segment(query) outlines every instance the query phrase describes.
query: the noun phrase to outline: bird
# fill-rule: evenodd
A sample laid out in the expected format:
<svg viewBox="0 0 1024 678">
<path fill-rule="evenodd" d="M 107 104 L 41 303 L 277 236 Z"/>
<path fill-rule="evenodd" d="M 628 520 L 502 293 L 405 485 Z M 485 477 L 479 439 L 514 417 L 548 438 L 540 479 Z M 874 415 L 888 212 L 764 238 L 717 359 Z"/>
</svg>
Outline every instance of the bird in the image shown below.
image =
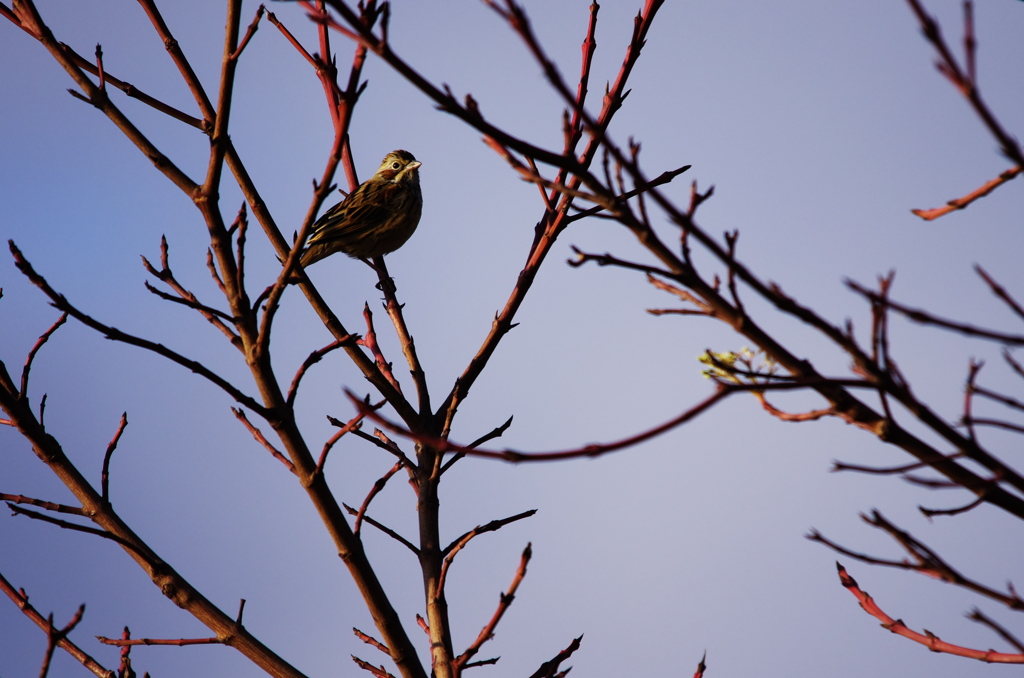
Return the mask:
<svg viewBox="0 0 1024 678">
<path fill-rule="evenodd" d="M 300 262 L 304 268 L 338 251 L 365 261 L 397 250 L 411 237 L 419 222 L 422 211 L 422 199 L 418 170 L 422 163 L 406 150 L 396 150 L 386 155 L 375 174 L 337 204 L 327 210 L 313 226 Z"/>
</svg>

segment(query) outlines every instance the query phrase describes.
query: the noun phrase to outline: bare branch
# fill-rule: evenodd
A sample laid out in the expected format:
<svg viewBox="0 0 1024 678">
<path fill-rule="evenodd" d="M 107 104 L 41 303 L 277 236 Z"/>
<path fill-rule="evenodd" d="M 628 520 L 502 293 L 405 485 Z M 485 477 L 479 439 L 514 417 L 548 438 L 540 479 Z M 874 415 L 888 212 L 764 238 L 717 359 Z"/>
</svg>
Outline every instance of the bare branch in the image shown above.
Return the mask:
<svg viewBox="0 0 1024 678">
<path fill-rule="evenodd" d="M 71 628 L 63 633 L 57 632 L 52 623 L 52 614 L 49 619 L 45 618 L 29 603 L 29 599 L 24 590 L 16 589 L 0 573 L 0 588 L 29 619 L 46 632 L 51 641 L 55 641 L 55 645 L 65 651 L 92 673 L 100 678 L 115 678 L 114 672 L 105 668 L 66 637 Z M 80 619 L 84 609 L 84 604 L 76 615 L 76 619 Z"/>
<path fill-rule="evenodd" d="M 514 600 L 516 592 L 526 573 L 527 565 L 532 556 L 532 546 L 528 544 L 522 554 L 520 564 L 514 577 L 506 593 L 501 594 L 498 607 L 491 619 L 484 627 L 470 646 L 453 661 L 457 672 L 462 667 L 478 652 L 483 644 L 493 637 L 497 625 L 505 612 Z"/>
<path fill-rule="evenodd" d="M 21 495 L 15 495 L 0 493 L 0 501 L 5 501 L 20 504 L 25 504 L 39 507 L 48 510 L 57 512 L 84 516 L 85 514 L 82 508 L 31 498 Z"/>
<path fill-rule="evenodd" d="M 346 341 L 337 340 L 320 349 L 313 351 L 304 361 L 296 373 L 292 381 L 287 394 L 286 400 L 289 406 L 293 406 L 297 393 L 298 387 L 302 379 L 310 367 L 320 361 L 325 355 L 338 348 L 345 345 Z M 359 338 L 354 334 L 349 341 L 354 342 Z"/>
<path fill-rule="evenodd" d="M 931 221 L 955 211 L 963 209 L 975 201 L 989 194 L 1000 186 L 1018 176 L 1024 169 L 1019 166 L 1007 170 L 965 196 L 951 200 L 944 207 L 928 209 L 911 209 L 912 213 L 927 221 Z"/>
<path fill-rule="evenodd" d="M 271 454 L 275 458 L 282 462 L 288 470 L 294 474 L 297 474 L 294 464 L 281 452 L 270 443 L 259 429 L 249 421 L 244 411 L 240 408 L 231 407 L 232 412 L 253 436 L 255 440 L 265 447 Z"/>
<path fill-rule="evenodd" d="M 841 582 L 858 600 L 862 608 L 869 614 L 882 622 L 883 627 L 891 632 L 926 646 L 930 651 L 945 653 L 975 659 L 989 663 L 1003 663 L 1020 664 L 1024 663 L 1024 653 L 1016 654 L 1000 653 L 993 650 L 983 651 L 956 645 L 944 641 L 926 630 L 924 634 L 912 631 L 900 620 L 893 619 L 882 610 L 867 593 L 861 590 L 854 579 L 849 576 L 841 564 L 836 563 Z"/>
<path fill-rule="evenodd" d="M 109 502 L 109 466 L 112 455 L 128 423 L 126 411 L 121 418 L 116 432 L 107 447 L 104 456 L 101 475 L 101 496 L 103 500 Z"/>
<path fill-rule="evenodd" d="M 506 525 L 519 520 L 530 517 L 536 513 L 537 509 L 532 509 L 507 518 L 492 521 L 482 526 L 478 526 L 456 539 L 443 550 L 444 561 L 438 581 L 438 589 L 443 591 L 449 568 L 455 557 L 474 537 L 487 532 L 496 531 Z"/>
<path fill-rule="evenodd" d="M 476 448 L 483 443 L 501 436 L 511 425 L 513 420 L 512 415 L 503 424 L 490 431 L 468 445 L 469 448 Z M 459 452 L 442 465 L 439 473 L 444 474 L 450 467 L 460 459 L 466 456 L 465 453 Z"/>
<path fill-rule="evenodd" d="M 156 639 L 156 638 L 127 638 L 114 639 L 102 636 L 96 636 L 97 640 L 102 644 L 121 647 L 128 647 L 144 645 L 149 646 L 159 645 L 170 646 L 179 646 L 200 645 L 223 644 L 224 641 L 215 637 L 205 638 Z"/>
<path fill-rule="evenodd" d="M 369 505 L 375 496 L 383 489 L 390 478 L 404 466 L 404 462 L 400 459 L 381 478 L 376 481 L 360 507 L 354 523 L 353 531 L 356 535 L 360 535 L 361 524 Z"/>
<path fill-rule="evenodd" d="M 1002 626 L 982 613 L 978 608 L 974 608 L 970 614 L 966 615 L 968 619 L 983 624 L 991 629 L 1022 653 L 1024 653 L 1024 644 Z"/>
<path fill-rule="evenodd" d="M 418 556 L 420 552 L 419 548 L 390 528 L 386 527 L 381 523 L 368 516 L 364 515 L 363 520 L 394 539 L 405 546 Z M 344 503 L 343 506 L 350 515 L 358 517 L 359 511 Z"/>
<path fill-rule="evenodd" d="M 847 286 L 864 296 L 873 302 L 881 304 L 917 322 L 924 324 L 931 324 L 969 336 L 973 336 L 1013 345 L 1024 345 L 1024 335 L 1012 335 L 979 328 L 971 325 L 941 318 L 924 311 L 908 307 L 888 299 L 884 299 L 876 293 L 865 288 L 853 281 L 847 281 Z"/>
<path fill-rule="evenodd" d="M 357 628 L 353 628 L 354 634 L 362 641 L 376 648 L 385 654 L 390 655 L 390 651 L 385 645 L 374 638 L 364 633 Z"/>
<path fill-rule="evenodd" d="M 571 656 L 575 651 L 579 649 L 583 636 L 581 635 L 573 640 L 570 645 L 560 652 L 553 658 L 542 665 L 530 678 L 554 678 L 564 676 L 569 670 L 558 672 L 560 664 Z"/>
<path fill-rule="evenodd" d="M 651 429 L 618 441 L 602 444 L 593 444 L 575 449 L 546 452 L 522 452 L 510 449 L 500 450 L 481 450 L 455 444 L 443 439 L 430 437 L 415 433 L 392 422 L 369 410 L 354 394 L 346 390 L 348 397 L 367 416 L 391 430 L 435 447 L 439 453 L 450 452 L 463 452 L 468 455 L 504 460 L 514 463 L 562 460 L 580 457 L 594 457 L 630 447 L 655 437 L 695 418 L 733 393 L 748 390 L 744 387 L 719 385 L 714 394 L 676 417 Z"/>
<path fill-rule="evenodd" d="M 20 385 L 20 398 L 27 399 L 29 376 L 34 359 L 40 348 L 44 345 L 57 329 L 66 322 L 68 315 L 65 311 L 61 316 L 50 328 L 39 337 L 27 356 L 22 373 Z"/>
<path fill-rule="evenodd" d="M 257 10 L 255 17 L 247 29 L 245 34 L 239 44 L 237 48 L 228 58 L 233 61 L 237 60 L 251 39 L 258 29 L 259 23 L 265 11 L 265 7 L 261 4 Z"/>
<path fill-rule="evenodd" d="M 16 266 L 28 279 L 48 296 L 54 306 L 110 339 L 149 350 L 193 371 L 219 387 L 251 410 L 265 417 L 269 414 L 266 408 L 200 363 L 189 359 L 159 344 L 131 335 L 99 322 L 71 305 L 65 297 L 54 290 L 32 267 L 12 241 L 9 241 L 10 250 L 14 256 Z"/>
</svg>

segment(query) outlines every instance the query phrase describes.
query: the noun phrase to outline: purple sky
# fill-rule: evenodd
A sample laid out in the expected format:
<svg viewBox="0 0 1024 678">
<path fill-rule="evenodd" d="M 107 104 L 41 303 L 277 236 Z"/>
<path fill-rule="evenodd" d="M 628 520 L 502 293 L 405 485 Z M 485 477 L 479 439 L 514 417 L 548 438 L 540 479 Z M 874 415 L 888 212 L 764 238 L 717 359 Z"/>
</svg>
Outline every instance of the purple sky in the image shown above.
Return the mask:
<svg viewBox="0 0 1024 678">
<path fill-rule="evenodd" d="M 859 521 L 858 512 L 879 509 L 976 579 L 998 588 L 1018 573 L 1024 556 L 1017 522 L 992 507 L 929 523 L 916 507 L 966 504 L 966 494 L 928 492 L 894 479 L 828 473 L 832 460 L 885 466 L 910 462 L 902 452 L 835 420 L 793 426 L 769 418 L 752 398 L 731 400 L 687 427 L 602 459 L 526 467 L 468 458 L 442 484 L 443 534 L 451 539 L 476 525 L 536 507 L 536 516 L 476 540 L 454 563 L 448 590 L 457 648 L 471 643 L 508 585 L 527 541 L 535 555 L 514 604 L 481 656 L 502 656 L 497 667 L 473 669 L 482 676 L 526 676 L 582 633 L 583 646 L 570 661 L 575 676 L 690 675 L 706 649 L 710 676 L 887 676 L 940 678 L 1012 671 L 936 654 L 884 631 L 837 581 L 834 552 L 803 538 L 812 526 L 856 550 L 900 558 L 897 546 Z M 980 325 L 1020 330 L 971 269 L 978 262 L 1011 290 L 1022 291 L 1020 185 L 1014 182 L 964 211 L 927 224 L 909 212 L 963 195 L 1010 166 L 966 104 L 932 66 L 933 54 L 903 1 L 745 3 L 690 0 L 662 8 L 611 133 L 620 142 L 636 137 L 648 175 L 693 164 L 667 191 L 685 204 L 692 179 L 716 189 L 698 220 L 711 233 L 740 230 L 739 257 L 834 323 L 852 317 L 862 339 L 870 323 L 868 307 L 843 285 L 896 270 L 895 298 Z M 246 627 L 309 676 L 358 675 L 350 653 L 380 664 L 380 658 L 349 631 L 373 625 L 300 487 L 229 414 L 230 398 L 185 370 L 69 322 L 42 351 L 33 369 L 32 401 L 47 393 L 46 425 L 97 484 L 103 452 L 124 410 L 131 421 L 111 465 L 113 505 L 156 550 L 226 611 L 246 597 Z M 156 261 L 161 234 L 168 236 L 173 270 L 205 301 L 218 298 L 205 268 L 206 232 L 196 210 L 99 113 L 65 93 L 73 84 L 40 45 L 10 24 L 0 24 L 0 236 L 14 239 L 38 271 L 80 308 L 116 327 L 160 341 L 252 389 L 237 353 L 200 317 L 146 293 L 139 254 Z M 705 349 L 739 350 L 746 342 L 712 320 L 645 313 L 674 303 L 636 274 L 593 266 L 569 268 L 570 246 L 649 261 L 628 233 L 607 221 L 579 221 L 561 237 L 510 333 L 459 413 L 452 439 L 467 443 L 514 415 L 514 424 L 495 446 L 544 451 L 624 437 L 670 418 L 711 393 L 697 358 Z M 513 286 L 543 209 L 538 196 L 466 127 L 442 113 L 371 56 L 351 137 L 360 178 L 367 178 L 387 151 L 405 147 L 423 162 L 424 217 L 410 243 L 387 259 L 437 402 L 475 352 Z M 92 640 L 130 626 L 135 637 L 202 637 L 208 630 L 169 603 L 116 545 L 19 517 L 0 518 L 0 571 L 62 624 L 85 601 L 87 615 L 72 638 L 111 668 L 118 654 Z M 561 147 L 561 105 L 520 43 L 482 2 L 393 1 L 390 43 L 428 78 L 474 96 L 488 119 L 540 144 Z M 297 229 L 331 144 L 331 129 L 318 80 L 272 25 L 264 23 L 240 61 L 231 136 L 284 232 Z M 38 3 L 56 36 L 86 55 L 100 42 L 109 72 L 192 113 L 191 99 L 141 10 L 133 5 Z M 945 584 L 840 559 L 887 612 L 954 643 L 1007 650 L 996 636 L 962 617 L 975 605 L 1012 626 L 1008 613 Z M 988 384 L 1019 392 L 1000 367 L 999 348 L 893 321 L 893 353 L 920 396 L 945 417 L 957 417 L 969 358 L 986 359 Z M 1019 65 L 1024 62 L 1024 3 L 998 0 L 976 7 L 981 93 L 1011 131 L 1024 115 Z M 15 374 L 36 338 L 59 314 L 0 256 L 0 357 Z M 300 425 L 315 448 L 332 433 L 325 416 L 351 417 L 342 387 L 365 393 L 363 377 L 338 353 L 313 369 L 299 397 Z M 215 92 L 224 12 L 220 2 L 165 2 L 164 15 L 207 87 Z M 131 653 L 139 674 L 261 676 L 239 653 L 223 647 L 139 648 Z M 379 309 L 370 269 L 340 255 L 317 265 L 310 274 L 350 331 L 361 331 L 363 301 Z M 428 648 L 413 619 L 423 606 L 418 567 L 405 548 L 370 530 L 366 545 L 413 638 Z M 569 79 L 576 76 L 588 2 L 525 2 L 541 39 Z M 0 491 L 68 502 L 71 497 L 13 430 L 0 430 Z M 116 103 L 193 178 L 206 171 L 205 137 L 117 94 Z M 274 361 L 286 379 L 309 352 L 331 340 L 294 289 L 286 295 L 274 341 Z M 393 461 L 359 440 L 343 440 L 327 465 L 328 479 L 343 501 L 357 504 Z M 7 599 L 0 600 L 0 678 L 36 675 L 46 639 Z M 747 294 L 748 309 L 762 324 L 827 374 L 848 374 L 847 359 L 820 338 Z M 600 9 L 593 93 L 616 75 L 639 2 L 609 1 Z M 406 535 L 415 535 L 413 492 L 397 478 L 374 503 L 373 515 Z M 272 282 L 277 262 L 253 223 L 249 262 L 251 291 Z M 270 8 L 313 50 L 313 30 L 297 6 L 277 2 Z M 960 2 L 928 0 L 951 42 L 960 45 Z M 398 344 L 377 312 L 379 338 L 402 379 Z M 242 202 L 238 189 L 225 180 L 222 207 L 229 220 Z M 69 657 L 58 654 L 52 676 L 86 675 Z M 347 68 L 352 47 L 337 35 L 338 64 Z M 785 401 L 792 408 L 821 406 L 806 396 Z M 997 451 L 1019 442 L 990 435 Z M 258 5 L 245 2 L 246 24 Z"/>
</svg>

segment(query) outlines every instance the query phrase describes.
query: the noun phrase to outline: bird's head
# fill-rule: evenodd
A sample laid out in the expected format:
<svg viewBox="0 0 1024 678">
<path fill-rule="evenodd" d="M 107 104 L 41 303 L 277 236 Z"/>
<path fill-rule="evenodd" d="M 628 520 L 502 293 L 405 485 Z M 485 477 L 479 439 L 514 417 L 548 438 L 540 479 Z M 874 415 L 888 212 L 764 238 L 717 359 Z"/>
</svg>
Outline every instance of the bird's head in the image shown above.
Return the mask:
<svg viewBox="0 0 1024 678">
<path fill-rule="evenodd" d="M 387 155 L 382 162 L 376 173 L 376 177 L 382 180 L 398 183 L 408 180 L 418 180 L 418 168 L 422 165 L 412 154 L 404 150 L 395 150 Z"/>
</svg>

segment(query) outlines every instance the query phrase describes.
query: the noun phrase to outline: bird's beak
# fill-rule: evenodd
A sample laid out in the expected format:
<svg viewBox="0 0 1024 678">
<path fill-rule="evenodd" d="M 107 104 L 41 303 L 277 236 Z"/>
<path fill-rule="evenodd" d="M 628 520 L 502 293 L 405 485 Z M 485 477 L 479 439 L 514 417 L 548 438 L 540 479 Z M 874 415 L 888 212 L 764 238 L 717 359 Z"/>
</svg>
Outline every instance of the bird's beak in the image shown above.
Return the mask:
<svg viewBox="0 0 1024 678">
<path fill-rule="evenodd" d="M 422 165 L 422 163 L 418 161 L 414 161 L 408 164 L 405 171 L 409 171 L 414 170 L 418 168 Z"/>
</svg>

